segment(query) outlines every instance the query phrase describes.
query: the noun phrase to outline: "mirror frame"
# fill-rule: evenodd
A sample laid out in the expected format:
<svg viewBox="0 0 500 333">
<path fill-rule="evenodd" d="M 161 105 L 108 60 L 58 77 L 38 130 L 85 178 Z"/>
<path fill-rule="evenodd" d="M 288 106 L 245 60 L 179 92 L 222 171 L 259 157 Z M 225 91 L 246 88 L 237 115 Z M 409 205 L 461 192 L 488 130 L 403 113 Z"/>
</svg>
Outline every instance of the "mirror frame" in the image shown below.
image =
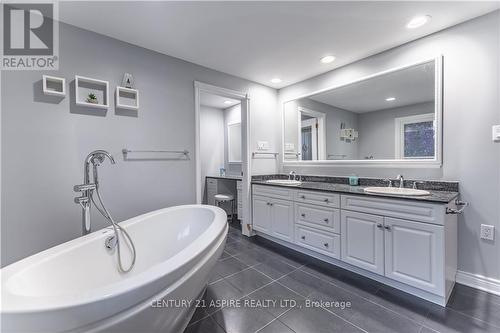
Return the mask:
<svg viewBox="0 0 500 333">
<path fill-rule="evenodd" d="M 440 168 L 442 165 L 442 157 L 443 151 L 442 146 L 443 138 L 442 140 L 443 126 L 442 122 L 443 116 L 443 100 L 442 96 L 443 92 L 443 55 L 436 56 L 438 57 L 427 58 L 420 61 L 382 71 L 366 76 L 362 77 L 346 83 L 325 88 L 292 98 L 283 101 L 281 107 L 281 129 L 282 133 L 281 138 L 281 151 L 282 155 L 281 162 L 283 166 L 321 166 L 378 167 L 396 167 L 419 168 Z M 285 122 L 285 104 L 289 102 L 308 97 L 331 90 L 347 86 L 383 75 L 426 63 L 434 61 L 435 67 L 435 116 L 434 120 L 436 124 L 435 143 L 435 155 L 433 159 L 410 159 L 412 160 L 403 159 L 343 160 L 321 160 L 305 161 L 299 160 L 293 161 L 289 160 L 285 160 L 285 132 L 284 128 Z"/>
</svg>

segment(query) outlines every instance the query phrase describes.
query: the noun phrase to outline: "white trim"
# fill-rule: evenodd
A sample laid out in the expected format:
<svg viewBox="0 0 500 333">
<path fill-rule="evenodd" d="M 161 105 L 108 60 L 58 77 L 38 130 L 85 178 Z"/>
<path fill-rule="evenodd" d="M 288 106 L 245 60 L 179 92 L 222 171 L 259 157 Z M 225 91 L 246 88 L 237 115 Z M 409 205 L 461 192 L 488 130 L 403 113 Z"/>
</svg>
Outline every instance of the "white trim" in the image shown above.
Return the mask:
<svg viewBox="0 0 500 333">
<path fill-rule="evenodd" d="M 250 205 L 251 162 L 249 145 L 250 141 L 250 97 L 247 93 L 220 87 L 197 81 L 194 81 L 195 103 L 195 177 L 196 203 L 201 204 L 202 200 L 202 196 L 201 189 L 202 189 L 200 151 L 200 93 L 204 92 L 234 99 L 239 99 L 241 102 L 241 120 L 242 142 L 242 163 L 241 161 L 243 175 L 242 178 L 242 197 L 244 224 L 251 224 L 252 219 Z M 242 224 L 242 233 L 250 237 L 251 229 Z"/>
<path fill-rule="evenodd" d="M 477 289 L 494 294 L 500 295 L 500 279 L 489 278 L 478 274 L 475 274 L 458 270 L 456 276 L 456 283 L 458 283 Z"/>
<path fill-rule="evenodd" d="M 369 75 L 365 76 L 349 82 L 327 87 L 305 94 L 299 95 L 282 101 L 281 112 L 282 152 L 281 164 L 285 166 L 323 166 L 354 167 L 411 168 L 440 168 L 442 165 L 442 130 L 443 126 L 442 122 L 443 90 L 442 84 L 443 70 L 443 55 L 430 58 L 426 58 L 420 61 L 382 71 Z M 387 74 L 426 63 L 434 60 L 435 66 L 435 124 L 436 128 L 435 141 L 436 146 L 434 159 L 425 159 L 415 160 L 411 159 L 385 160 L 333 160 L 311 161 L 295 161 L 285 160 L 284 147 L 285 137 L 284 122 L 285 112 L 285 103 L 318 94 L 334 89 L 343 87 L 382 75 Z"/>
<path fill-rule="evenodd" d="M 404 156 L 404 126 L 408 124 L 418 123 L 423 122 L 433 121 L 434 132 L 436 133 L 435 124 L 435 117 L 434 113 L 425 113 L 427 114 L 422 114 L 410 116 L 398 117 L 394 118 L 395 124 L 395 159 L 408 160 Z M 436 139 L 434 139 L 434 148 L 436 148 Z M 437 151 L 435 149 L 434 153 Z"/>
</svg>

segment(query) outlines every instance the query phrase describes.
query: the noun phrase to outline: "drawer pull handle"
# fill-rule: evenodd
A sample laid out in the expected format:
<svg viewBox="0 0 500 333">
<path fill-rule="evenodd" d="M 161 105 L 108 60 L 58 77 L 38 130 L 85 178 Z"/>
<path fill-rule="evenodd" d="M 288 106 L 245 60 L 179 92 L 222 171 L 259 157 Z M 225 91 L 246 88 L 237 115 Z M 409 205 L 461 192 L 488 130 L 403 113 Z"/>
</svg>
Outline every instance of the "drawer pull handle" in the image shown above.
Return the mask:
<svg viewBox="0 0 500 333">
<path fill-rule="evenodd" d="M 329 201 L 329 199 L 327 198 L 323 200 L 325 201 L 324 202 L 328 203 Z"/>
<path fill-rule="evenodd" d="M 306 237 L 304 235 L 300 237 L 302 238 L 300 239 L 305 240 Z"/>
<path fill-rule="evenodd" d="M 391 227 L 388 225 L 383 227 L 388 231 L 391 231 Z"/>
<path fill-rule="evenodd" d="M 329 221 L 328 217 L 327 219 L 326 217 L 324 220 L 325 223 L 328 223 Z"/>
<path fill-rule="evenodd" d="M 378 226 L 376 227 L 380 229 L 383 228 L 383 225 L 379 223 L 375 226 Z"/>
<path fill-rule="evenodd" d="M 328 248 L 329 246 L 329 244 L 328 243 L 324 243 L 324 246 Z"/>
<path fill-rule="evenodd" d="M 307 216 L 305 215 L 307 214 L 303 213 L 302 212 L 301 217 L 305 218 Z"/>
<path fill-rule="evenodd" d="M 301 195 L 300 198 L 302 199 L 306 199 L 305 195 Z"/>
</svg>

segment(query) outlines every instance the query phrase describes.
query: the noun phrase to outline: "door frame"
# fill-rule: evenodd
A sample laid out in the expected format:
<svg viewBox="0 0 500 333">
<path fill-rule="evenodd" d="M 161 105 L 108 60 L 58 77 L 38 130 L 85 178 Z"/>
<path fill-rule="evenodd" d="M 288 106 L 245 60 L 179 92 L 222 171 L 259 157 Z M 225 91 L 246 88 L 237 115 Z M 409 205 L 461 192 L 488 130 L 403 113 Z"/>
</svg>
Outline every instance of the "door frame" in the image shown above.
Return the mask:
<svg viewBox="0 0 500 333">
<path fill-rule="evenodd" d="M 301 135 L 302 122 L 301 115 L 305 114 L 315 118 L 318 120 L 317 137 L 317 160 L 322 160 L 326 159 L 326 123 L 326 114 L 321 112 L 316 111 L 302 107 L 298 107 L 298 113 L 297 111 L 298 119 L 298 147 L 302 146 Z M 302 160 L 302 156 L 300 154 L 298 160 Z M 299 149 L 301 153 L 301 148 Z"/>
<path fill-rule="evenodd" d="M 203 196 L 201 192 L 202 187 L 201 172 L 200 147 L 200 93 L 207 93 L 214 94 L 233 99 L 240 100 L 241 104 L 241 122 L 242 144 L 242 160 L 241 162 L 243 175 L 242 178 L 242 213 L 245 218 L 244 223 L 251 226 L 250 195 L 251 169 L 251 162 L 249 145 L 250 141 L 250 111 L 250 97 L 248 93 L 229 89 L 197 81 L 194 81 L 195 103 L 195 175 L 196 179 L 195 183 L 196 203 L 201 205 Z M 242 228 L 242 233 L 248 236 L 251 234 L 251 228 Z"/>
</svg>

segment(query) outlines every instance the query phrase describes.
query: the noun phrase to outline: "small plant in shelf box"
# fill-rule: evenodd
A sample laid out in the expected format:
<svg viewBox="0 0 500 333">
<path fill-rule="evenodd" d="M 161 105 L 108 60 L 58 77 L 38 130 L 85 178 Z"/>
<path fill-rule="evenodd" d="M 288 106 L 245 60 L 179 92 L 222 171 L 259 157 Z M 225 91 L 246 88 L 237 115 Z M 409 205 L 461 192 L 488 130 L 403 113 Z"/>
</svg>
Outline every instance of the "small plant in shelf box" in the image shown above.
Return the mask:
<svg viewBox="0 0 500 333">
<path fill-rule="evenodd" d="M 89 93 L 86 101 L 89 103 L 96 104 L 98 104 L 98 101 L 96 95 L 93 93 Z"/>
</svg>

